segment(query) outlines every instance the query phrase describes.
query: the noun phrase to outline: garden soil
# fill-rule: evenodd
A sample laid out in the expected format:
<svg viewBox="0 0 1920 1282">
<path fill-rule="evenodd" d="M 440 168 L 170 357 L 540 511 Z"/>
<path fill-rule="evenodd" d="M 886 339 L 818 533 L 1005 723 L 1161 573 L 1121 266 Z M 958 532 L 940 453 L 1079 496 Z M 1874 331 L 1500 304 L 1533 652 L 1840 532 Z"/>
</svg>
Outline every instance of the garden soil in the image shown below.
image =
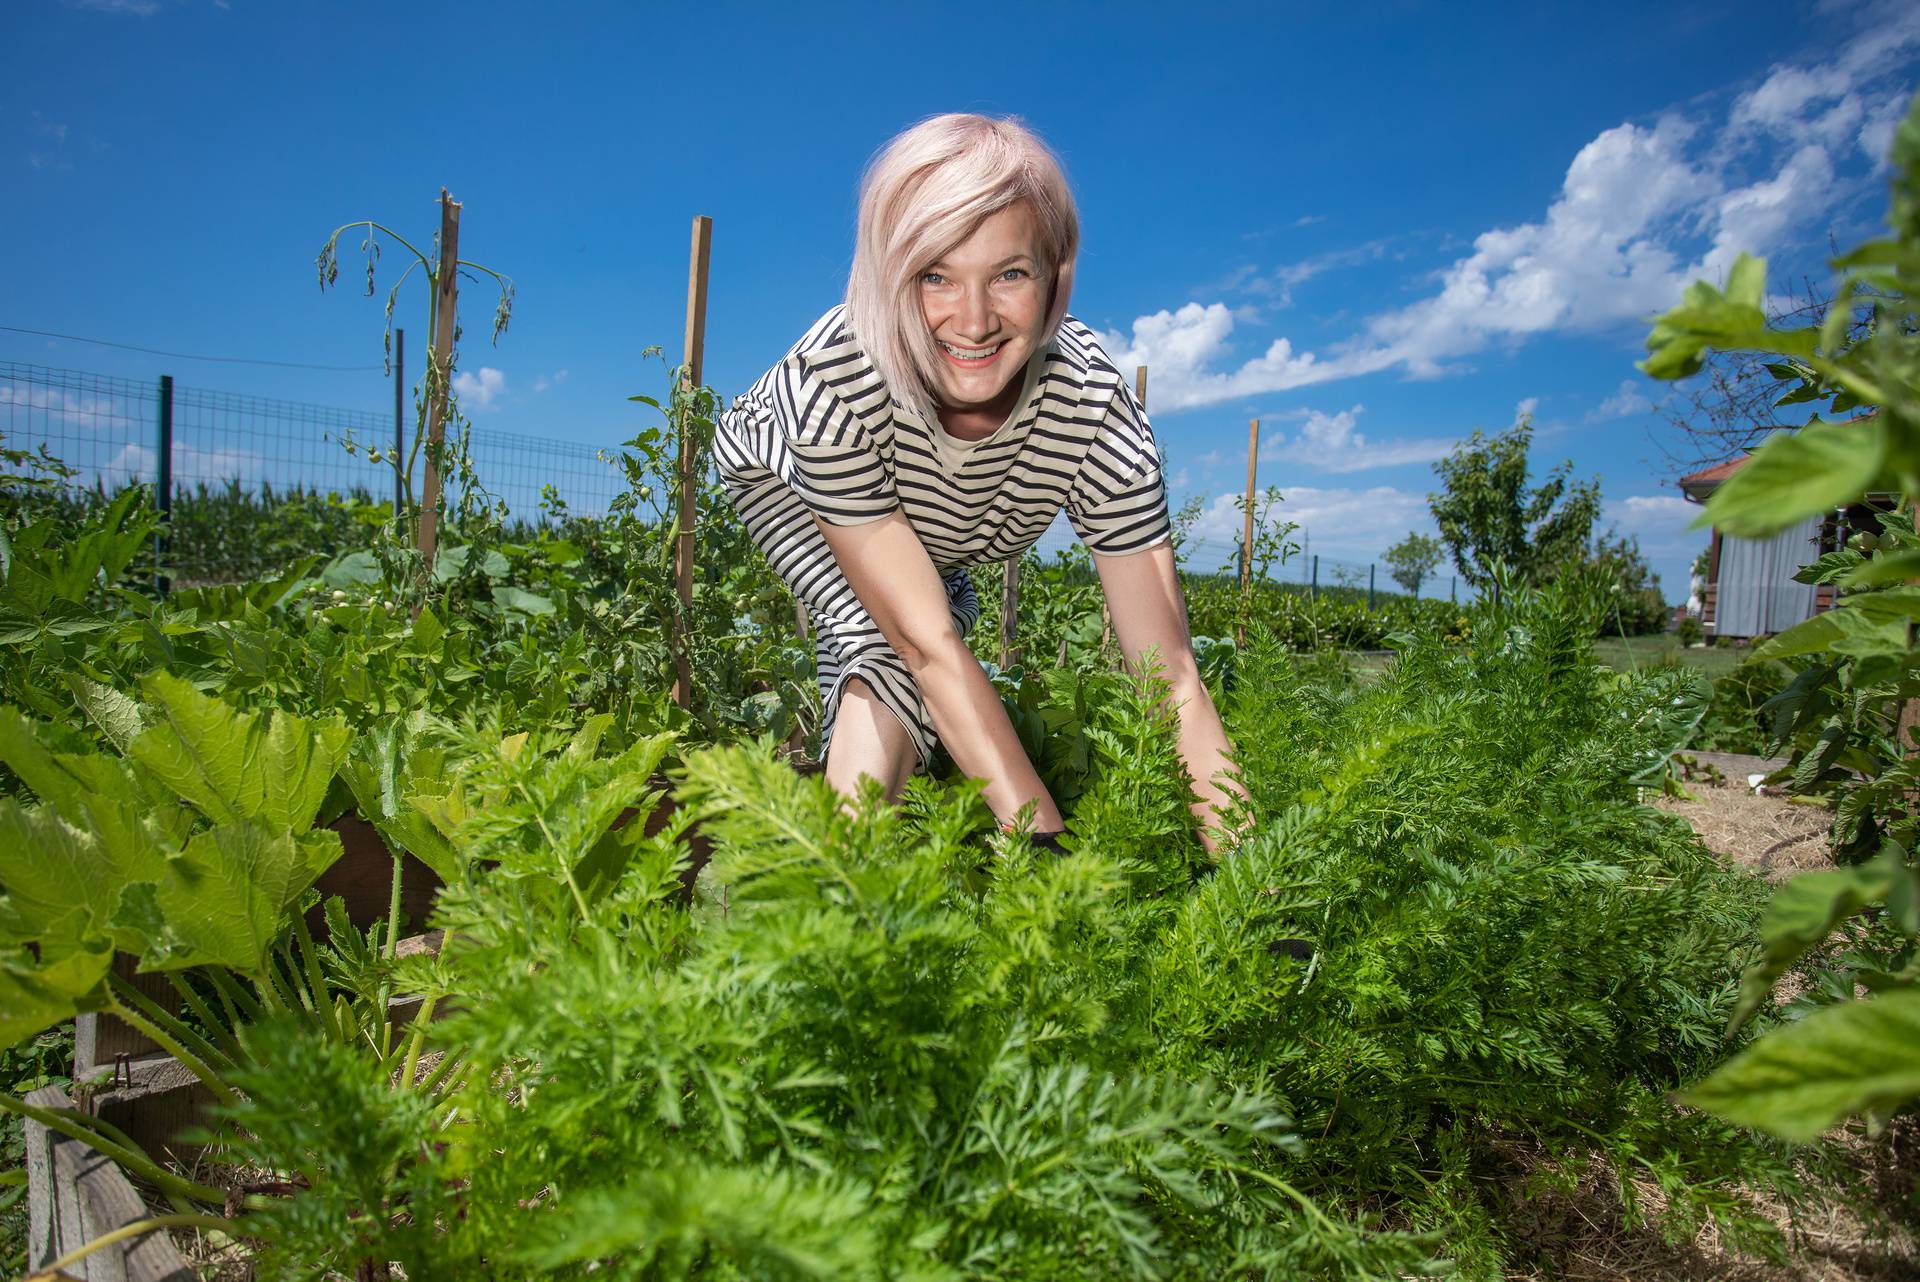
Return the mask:
<svg viewBox="0 0 1920 1282">
<path fill-rule="evenodd" d="M 1515 1222 L 1529 1224 L 1528 1244 L 1537 1268 L 1508 1275 L 1513 1279 L 1559 1279 L 1563 1282 L 1909 1282 L 1920 1275 L 1920 1243 L 1910 1231 L 1889 1233 L 1872 1207 L 1914 1224 L 1913 1192 L 1920 1187 L 1920 1129 L 1910 1117 L 1876 1142 L 1849 1136 L 1842 1151 L 1861 1205 L 1771 1206 L 1772 1215 L 1790 1246 L 1790 1260 L 1778 1266 L 1730 1251 L 1710 1229 L 1693 1241 L 1675 1244 L 1625 1212 L 1614 1172 L 1596 1166 L 1585 1174 L 1575 1192 L 1533 1197 Z M 1825 853 L 1829 811 L 1750 790 L 1736 774 L 1724 785 L 1689 783 L 1689 798 L 1661 798 L 1652 804 L 1686 819 L 1708 848 L 1777 882 L 1799 872 L 1832 866 Z M 1641 1206 L 1656 1213 L 1662 1201 L 1657 1185 L 1628 1177 Z M 1527 1186 L 1524 1175 L 1541 1164 L 1539 1156 L 1515 1152 L 1516 1189 Z"/>
</svg>

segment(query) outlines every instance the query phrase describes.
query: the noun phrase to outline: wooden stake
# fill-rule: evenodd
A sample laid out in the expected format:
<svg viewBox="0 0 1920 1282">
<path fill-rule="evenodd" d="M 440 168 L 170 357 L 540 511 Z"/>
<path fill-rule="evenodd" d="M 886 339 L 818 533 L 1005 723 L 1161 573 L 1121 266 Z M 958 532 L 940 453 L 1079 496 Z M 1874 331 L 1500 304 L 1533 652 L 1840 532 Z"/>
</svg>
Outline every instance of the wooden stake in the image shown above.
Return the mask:
<svg viewBox="0 0 1920 1282">
<path fill-rule="evenodd" d="M 444 186 L 441 193 L 440 259 L 435 284 L 435 330 L 429 362 L 430 382 L 428 409 L 426 467 L 417 542 L 426 575 L 431 582 L 436 553 L 438 513 L 442 484 L 436 459 L 443 445 L 449 403 L 452 349 L 456 324 L 457 294 L 458 234 L 461 205 L 451 200 Z"/>
<path fill-rule="evenodd" d="M 1019 557 L 1014 557 L 1003 563 L 1003 591 L 1000 620 L 1000 655 L 999 666 L 1004 670 L 1011 667 L 1017 652 L 1014 645 L 1020 589 L 1021 567 Z"/>
<path fill-rule="evenodd" d="M 1241 575 L 1242 610 L 1236 632 L 1236 645 L 1245 646 L 1245 620 L 1251 592 L 1251 561 L 1253 550 L 1259 419 L 1250 419 L 1247 482 L 1244 518 Z"/>
<path fill-rule="evenodd" d="M 697 459 L 690 424 L 684 420 L 680 423 L 678 469 L 680 485 L 678 529 L 675 551 L 675 576 L 679 607 L 673 631 L 676 672 L 674 700 L 682 709 L 691 706 L 691 674 L 686 627 L 691 613 L 697 508 Z M 704 215 L 695 217 L 692 224 L 688 296 L 686 316 L 684 386 L 691 393 L 701 388 L 712 219 Z"/>
</svg>

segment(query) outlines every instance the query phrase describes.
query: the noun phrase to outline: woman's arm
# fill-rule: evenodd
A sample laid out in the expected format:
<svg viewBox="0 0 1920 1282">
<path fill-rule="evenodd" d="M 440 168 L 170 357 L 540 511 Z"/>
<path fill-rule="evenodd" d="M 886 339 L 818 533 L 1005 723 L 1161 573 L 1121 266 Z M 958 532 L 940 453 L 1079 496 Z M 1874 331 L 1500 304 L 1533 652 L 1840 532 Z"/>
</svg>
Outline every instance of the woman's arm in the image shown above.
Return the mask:
<svg viewBox="0 0 1920 1282">
<path fill-rule="evenodd" d="M 1064 827 L 1060 813 L 1021 746 L 1005 710 L 982 667 L 953 626 L 945 588 L 921 541 L 898 509 L 883 518 L 856 525 L 837 525 L 814 517 L 827 543 L 861 603 L 915 679 L 940 739 L 962 773 L 987 782 L 984 798 L 997 819 L 1010 823 L 1026 803 L 1035 802 L 1034 830 L 1057 831 Z"/>
<path fill-rule="evenodd" d="M 1242 793 L 1236 784 L 1221 774 L 1232 767 L 1226 755 L 1231 747 L 1194 659 L 1183 594 L 1178 580 L 1171 544 L 1165 541 L 1135 553 L 1092 556 L 1106 596 L 1115 633 L 1129 669 L 1139 674 L 1146 651 L 1155 650 L 1177 711 L 1179 751 L 1200 799 L 1193 812 L 1202 825 L 1202 842 L 1211 854 L 1217 850 L 1217 837 L 1209 828 L 1224 826 L 1218 813 Z"/>
</svg>

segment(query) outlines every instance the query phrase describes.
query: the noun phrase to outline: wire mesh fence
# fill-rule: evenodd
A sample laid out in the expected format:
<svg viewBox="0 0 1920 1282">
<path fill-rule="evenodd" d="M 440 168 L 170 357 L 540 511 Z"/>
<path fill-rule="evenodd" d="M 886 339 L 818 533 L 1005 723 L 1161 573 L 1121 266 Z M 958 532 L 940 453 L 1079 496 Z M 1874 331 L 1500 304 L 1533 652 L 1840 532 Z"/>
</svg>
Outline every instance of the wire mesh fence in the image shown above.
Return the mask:
<svg viewBox="0 0 1920 1282">
<path fill-rule="evenodd" d="M 134 483 L 159 484 L 163 435 L 170 440 L 172 495 L 240 493 L 259 497 L 300 493 L 388 499 L 394 491 L 392 470 L 365 458 L 366 447 L 393 447 L 396 423 L 390 415 L 181 386 L 167 379 L 146 382 L 37 365 L 0 362 L 0 437 L 13 448 L 41 447 L 75 471 L 72 485 L 111 492 Z M 612 451 L 577 442 L 474 428 L 469 449 L 480 483 L 518 518 L 539 521 L 548 489 L 573 515 L 602 516 L 623 485 Z M 1268 568 L 1268 579 L 1318 590 L 1406 594 L 1382 565 L 1325 557 L 1308 549 Z M 1237 574 L 1238 549 L 1232 542 L 1200 539 L 1181 548 L 1188 572 Z M 1046 560 L 1077 540 L 1063 517 L 1041 539 L 1035 550 Z M 1464 587 L 1443 572 L 1426 578 L 1415 595 L 1429 598 L 1465 595 Z"/>
<path fill-rule="evenodd" d="M 1444 570 L 1425 576 L 1412 592 L 1393 579 L 1387 563 L 1337 559 L 1303 549 L 1289 556 L 1285 561 L 1267 566 L 1266 578 L 1272 582 L 1332 593 L 1351 592 L 1358 596 L 1416 596 L 1423 599 L 1466 600 L 1473 596 L 1472 589 Z M 1179 547 L 1182 569 L 1189 574 L 1237 577 L 1239 572 L 1239 548 L 1237 542 L 1191 537 Z M 1077 540 L 1063 516 L 1044 533 L 1033 549 L 1045 562 L 1068 550 Z"/>
<path fill-rule="evenodd" d="M 43 366 L 0 362 L 0 434 L 14 449 L 41 447 L 76 471 L 71 484 L 110 491 L 135 483 L 159 484 L 163 434 L 170 434 L 171 483 L 175 491 L 242 489 L 252 493 L 305 491 L 390 499 L 394 477 L 387 465 L 368 462 L 363 447 L 393 447 L 396 426 L 392 416 L 169 384 L 171 380 L 141 382 Z M 601 515 L 623 486 L 609 452 L 581 443 L 475 428 L 471 435 L 471 456 L 481 483 L 519 518 L 539 519 L 542 494 L 548 486 L 577 515 Z M 350 454 L 350 441 L 363 449 Z"/>
</svg>

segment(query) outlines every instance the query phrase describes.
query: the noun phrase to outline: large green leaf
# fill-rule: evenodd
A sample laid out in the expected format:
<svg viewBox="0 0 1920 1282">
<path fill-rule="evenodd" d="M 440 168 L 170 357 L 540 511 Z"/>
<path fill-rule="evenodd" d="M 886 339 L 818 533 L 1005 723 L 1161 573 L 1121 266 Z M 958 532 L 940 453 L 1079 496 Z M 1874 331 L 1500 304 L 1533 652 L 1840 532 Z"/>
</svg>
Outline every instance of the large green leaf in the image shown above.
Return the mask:
<svg viewBox="0 0 1920 1282">
<path fill-rule="evenodd" d="M 324 830 L 295 835 L 258 822 L 244 821 L 224 824 L 196 835 L 167 866 L 160 880 L 127 886 L 114 910 L 115 930 L 138 936 L 142 969 L 169 970 L 205 964 L 219 964 L 250 974 L 262 973 L 291 910 L 318 874 L 340 854 L 338 835 Z"/>
<path fill-rule="evenodd" d="M 417 790 L 436 795 L 446 791 L 445 750 L 421 746 L 416 740 L 417 722 L 394 720 L 356 738 L 339 772 L 353 794 L 356 810 L 362 818 L 373 824 L 390 851 L 411 853 L 429 866 L 445 882 L 457 878 L 458 861 L 448 840 L 406 799 Z"/>
<path fill-rule="evenodd" d="M 1850 596 L 1846 600 L 1846 607 L 1877 623 L 1920 619 L 1920 586 L 1900 586 L 1879 591 L 1865 592 Z"/>
<path fill-rule="evenodd" d="M 1772 1031 L 1680 1097 L 1684 1102 L 1735 1123 L 1763 1129 L 1790 1140 L 1810 1141 L 1849 1114 L 1893 1109 L 1920 1096 L 1920 991 L 1904 989 L 1866 1000 L 1845 1002 L 1817 1010 L 1793 1024 Z"/>
<path fill-rule="evenodd" d="M 1710 524 L 1727 534 L 1751 538 L 1773 535 L 1811 515 L 1842 507 L 1873 489 L 1887 467 L 1887 433 L 1878 419 L 1859 423 L 1822 423 L 1788 433 L 1775 433 L 1752 457 L 1748 463 L 1715 489 L 1696 525 Z"/>
<path fill-rule="evenodd" d="M 1901 879 L 1911 880 L 1914 874 L 1905 865 L 1898 846 L 1890 846 L 1872 861 L 1861 866 L 1800 874 L 1781 885 L 1771 899 L 1761 927 L 1763 954 L 1743 974 L 1740 998 L 1734 1016 L 1735 1027 L 1751 1016 L 1783 973 L 1845 921 L 1867 905 L 1888 897 Z"/>
<path fill-rule="evenodd" d="M 25 808 L 9 797 L 0 801 L 0 883 L 7 893 L 0 901 L 0 932 L 11 941 L 47 940 L 79 911 L 84 913 L 87 930 L 104 931 L 122 885 L 158 875 L 165 866 L 167 848 L 132 807 L 90 797 L 79 825 L 46 807 Z"/>
<path fill-rule="evenodd" d="M 168 674 L 154 674 L 144 683 L 158 718 L 131 746 L 134 759 L 217 824 L 257 818 L 272 826 L 304 831 L 312 824 L 350 739 L 348 729 L 338 722 L 311 723 L 283 712 L 269 719 L 244 713 Z"/>
<path fill-rule="evenodd" d="M 1859 654 L 1904 653 L 1906 649 L 1906 627 L 1899 621 L 1877 622 L 1845 605 L 1819 614 L 1775 636 L 1755 649 L 1749 658 L 1752 662 L 1831 652 Z"/>
<path fill-rule="evenodd" d="M 76 952 L 39 964 L 24 949 L 0 954 L 0 1047 L 10 1047 L 73 1016 L 100 1007 L 104 980 L 112 962 L 112 949 Z"/>
</svg>

